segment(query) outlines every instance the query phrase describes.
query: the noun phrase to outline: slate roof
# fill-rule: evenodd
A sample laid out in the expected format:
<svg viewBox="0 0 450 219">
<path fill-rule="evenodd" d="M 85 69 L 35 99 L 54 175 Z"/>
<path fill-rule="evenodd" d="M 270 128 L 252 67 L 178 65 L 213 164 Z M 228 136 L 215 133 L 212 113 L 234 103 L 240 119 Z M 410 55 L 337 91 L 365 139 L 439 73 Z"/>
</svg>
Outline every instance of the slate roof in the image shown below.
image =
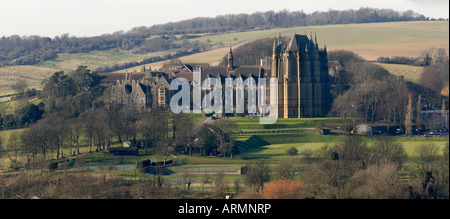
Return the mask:
<svg viewBox="0 0 450 219">
<path fill-rule="evenodd" d="M 201 80 L 204 81 L 207 77 L 211 77 L 223 79 L 228 77 L 232 78 L 241 77 L 245 79 L 249 77 L 258 78 L 264 75 L 265 70 L 257 66 L 234 66 L 234 69 L 232 71 L 228 71 L 226 66 L 209 66 L 205 67 L 202 67 L 202 71 Z M 191 82 L 193 81 L 193 73 L 189 72 L 184 72 L 180 73 L 176 73 L 175 77 L 184 78 Z"/>
<path fill-rule="evenodd" d="M 98 77 L 99 75 L 101 78 L 101 83 L 116 83 L 118 79 L 119 80 L 125 80 L 126 78 L 126 73 L 98 73 Z M 132 75 L 131 80 L 135 80 L 137 81 L 142 79 L 145 75 L 145 73 L 128 73 Z"/>
<path fill-rule="evenodd" d="M 193 73 L 189 72 L 184 72 L 176 74 L 175 73 L 175 77 L 178 78 L 184 78 L 188 80 L 189 82 L 193 81 Z"/>
<path fill-rule="evenodd" d="M 286 49 L 288 51 L 305 51 L 305 49 L 307 46 L 309 42 L 309 40 L 307 36 L 306 35 L 302 35 L 294 34 L 293 38 L 291 40 L 288 45 Z"/>
<path fill-rule="evenodd" d="M 234 68 L 232 71 L 228 71 L 226 66 L 219 66 L 217 67 L 203 67 L 202 70 L 202 80 L 204 80 L 207 76 L 211 77 L 220 78 L 226 78 L 230 77 L 232 78 L 241 77 L 246 78 L 250 77 L 259 78 L 261 75 L 263 70 L 258 66 L 234 66 Z"/>
</svg>

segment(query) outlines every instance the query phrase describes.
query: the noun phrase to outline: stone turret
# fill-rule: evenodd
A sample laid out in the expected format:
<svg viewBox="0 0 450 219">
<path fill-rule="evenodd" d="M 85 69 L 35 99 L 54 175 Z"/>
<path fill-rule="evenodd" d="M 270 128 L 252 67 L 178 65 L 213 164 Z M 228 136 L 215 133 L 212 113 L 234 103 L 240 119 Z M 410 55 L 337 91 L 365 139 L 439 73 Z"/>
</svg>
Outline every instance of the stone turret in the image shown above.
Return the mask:
<svg viewBox="0 0 450 219">
<path fill-rule="evenodd" d="M 228 56 L 227 58 L 228 62 L 227 69 L 228 71 L 232 71 L 234 68 L 233 57 L 231 44 L 230 46 Z"/>
</svg>

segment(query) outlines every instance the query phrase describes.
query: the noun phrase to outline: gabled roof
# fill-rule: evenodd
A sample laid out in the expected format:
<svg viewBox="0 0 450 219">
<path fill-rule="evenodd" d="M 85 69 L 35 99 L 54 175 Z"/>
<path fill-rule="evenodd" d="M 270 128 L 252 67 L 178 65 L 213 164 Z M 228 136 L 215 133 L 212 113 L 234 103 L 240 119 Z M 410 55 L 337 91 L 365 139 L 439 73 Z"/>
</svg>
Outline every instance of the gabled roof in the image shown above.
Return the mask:
<svg viewBox="0 0 450 219">
<path fill-rule="evenodd" d="M 98 73 L 98 75 L 101 79 L 101 83 L 116 83 L 118 79 L 119 80 L 124 80 L 125 78 L 125 73 Z"/>
<path fill-rule="evenodd" d="M 233 75 L 237 77 L 240 76 L 242 77 L 243 76 L 248 78 L 251 77 L 257 78 L 261 77 L 261 68 L 258 66 L 242 66 L 237 68 L 236 68 Z"/>
<path fill-rule="evenodd" d="M 337 66 L 338 67 L 343 68 L 343 66 L 340 62 L 336 61 L 328 61 L 328 67 L 329 69 L 332 68 L 335 70 Z"/>
<path fill-rule="evenodd" d="M 249 78 L 249 77 L 258 78 L 262 76 L 264 72 L 264 69 L 262 69 L 258 66 L 234 66 L 234 70 L 228 71 L 226 66 L 209 66 L 205 67 L 202 67 L 201 81 L 204 81 L 206 78 L 211 77 L 223 79 L 226 78 L 234 78 L 238 77 Z M 175 74 L 175 78 L 184 78 L 191 82 L 193 81 L 193 73 L 189 72 L 183 72 Z"/>
<path fill-rule="evenodd" d="M 125 80 L 126 78 L 126 73 L 98 73 L 98 77 L 99 75 L 101 78 L 101 83 L 116 83 L 118 79 L 119 80 Z M 131 80 L 135 80 L 137 81 L 142 79 L 145 75 L 145 73 L 128 73 L 131 74 Z"/>
<path fill-rule="evenodd" d="M 156 81 L 156 85 L 157 87 L 161 85 L 168 89 L 170 89 L 170 86 L 166 79 L 163 77 L 159 77 L 157 83 Z"/>
<path fill-rule="evenodd" d="M 220 79 L 227 78 L 232 78 L 239 77 L 250 78 L 248 77 L 259 78 L 261 75 L 261 68 L 258 66 L 234 66 L 234 68 L 232 71 L 228 71 L 226 66 L 219 66 L 215 67 L 202 67 L 202 75 L 201 77 L 202 81 L 209 77 L 222 78 Z"/>
<path fill-rule="evenodd" d="M 294 34 L 293 38 L 291 40 L 288 45 L 286 49 L 288 51 L 305 51 L 309 41 L 308 37 L 306 35 L 302 35 Z"/>
</svg>

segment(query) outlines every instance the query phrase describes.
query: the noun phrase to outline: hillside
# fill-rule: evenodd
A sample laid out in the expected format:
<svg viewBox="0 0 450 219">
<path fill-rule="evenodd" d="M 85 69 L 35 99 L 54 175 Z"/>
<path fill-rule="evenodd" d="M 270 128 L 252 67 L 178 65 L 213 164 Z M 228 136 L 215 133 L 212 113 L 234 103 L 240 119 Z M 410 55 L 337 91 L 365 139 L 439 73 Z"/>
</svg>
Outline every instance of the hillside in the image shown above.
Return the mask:
<svg viewBox="0 0 450 219">
<path fill-rule="evenodd" d="M 421 74 L 423 70 L 423 67 L 417 66 L 406 65 L 398 64 L 377 63 L 376 63 L 378 65 L 384 68 L 392 74 L 398 76 L 404 76 L 404 79 L 411 82 L 418 83 Z"/>
<path fill-rule="evenodd" d="M 331 25 L 285 28 L 280 28 L 268 30 L 258 30 L 243 32 L 203 36 L 195 39 L 200 42 L 207 42 L 211 45 L 222 45 L 222 48 L 214 49 L 209 51 L 180 58 L 183 61 L 188 62 L 196 57 L 195 62 L 204 62 L 212 64 L 218 64 L 226 54 L 230 43 L 235 47 L 257 39 L 278 36 L 279 34 L 289 37 L 294 34 L 304 34 L 317 33 L 318 41 L 320 47 L 326 46 L 328 51 L 337 50 L 349 50 L 358 54 L 363 58 L 367 60 L 375 60 L 381 56 L 388 57 L 395 56 L 416 57 L 421 56 L 422 52 L 430 48 L 444 48 L 449 53 L 449 21 L 418 21 L 416 22 L 401 22 L 358 24 Z M 150 64 L 153 68 L 160 68 L 161 62 Z M 130 71 L 142 68 L 140 66 L 126 69 Z M 221 56 L 216 53 L 222 53 Z"/>
<path fill-rule="evenodd" d="M 342 49 L 354 51 L 367 60 L 375 60 L 379 57 L 402 56 L 415 57 L 420 56 L 423 51 L 430 48 L 445 48 L 448 54 L 449 46 L 449 21 L 416 21 L 414 22 L 399 22 L 331 25 L 284 28 L 265 30 L 255 30 L 243 32 L 235 32 L 220 34 L 209 34 L 195 35 L 195 38 L 188 39 L 190 43 L 197 41 L 206 45 L 211 49 L 179 58 L 185 62 L 209 63 L 215 65 L 219 63 L 228 50 L 228 45 L 232 44 L 234 48 L 257 39 L 281 35 L 289 36 L 295 33 L 302 34 L 317 33 L 318 40 L 320 48 L 326 45 L 329 51 Z M 58 58 L 33 65 L 25 65 L 0 67 L 0 93 L 4 94 L 13 92 L 10 87 L 18 78 L 26 78 L 32 87 L 40 88 L 40 81 L 55 72 L 73 70 L 79 65 L 86 65 L 93 70 L 97 68 L 132 62 L 137 62 L 147 58 L 174 53 L 170 50 L 166 51 L 135 54 L 125 50 L 115 49 L 114 50 L 94 51 L 86 53 L 70 54 L 59 54 Z M 162 62 L 146 64 L 154 69 L 160 69 Z M 138 70 L 143 66 L 138 66 L 122 70 L 118 72 Z M 178 43 L 186 42 L 186 39 L 180 39 Z"/>
</svg>

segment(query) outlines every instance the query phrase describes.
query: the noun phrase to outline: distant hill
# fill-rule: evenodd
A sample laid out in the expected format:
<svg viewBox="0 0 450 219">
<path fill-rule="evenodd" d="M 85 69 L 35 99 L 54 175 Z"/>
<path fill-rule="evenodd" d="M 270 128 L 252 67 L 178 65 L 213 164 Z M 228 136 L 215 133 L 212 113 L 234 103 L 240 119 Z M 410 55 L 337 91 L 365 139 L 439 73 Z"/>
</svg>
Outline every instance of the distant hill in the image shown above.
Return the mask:
<svg viewBox="0 0 450 219">
<path fill-rule="evenodd" d="M 198 18 L 147 27 L 137 27 L 127 32 L 120 31 L 110 34 L 92 37 L 73 37 L 66 34 L 52 38 L 37 36 L 3 36 L 0 40 L 0 66 L 23 65 L 30 65 L 57 58 L 58 54 L 65 53 L 71 54 L 114 49 L 123 50 L 138 54 L 176 49 L 189 50 L 196 52 L 204 50 L 204 45 L 190 43 L 189 39 L 196 36 L 191 34 L 202 34 L 206 33 L 213 34 L 235 31 L 239 32 L 243 31 L 316 25 L 361 23 L 428 20 L 425 16 L 410 11 L 400 12 L 389 9 L 382 9 L 362 8 L 358 10 L 347 10 L 343 11 L 331 10 L 324 12 L 316 12 L 309 14 L 299 11 L 290 12 L 285 10 L 277 12 L 270 11 L 266 12 L 258 12 L 251 14 L 236 14 L 223 15 L 212 18 Z"/>
<path fill-rule="evenodd" d="M 194 62 L 209 63 L 212 65 L 217 65 L 225 59 L 230 43 L 233 47 L 236 65 L 250 65 L 259 64 L 259 59 L 271 55 L 273 43 L 273 37 L 278 37 L 280 34 L 288 39 L 294 34 L 312 34 L 317 33 L 319 47 L 327 46 L 327 51 L 342 50 L 348 50 L 356 53 L 366 60 L 371 60 L 375 61 L 380 57 L 391 57 L 395 56 L 414 57 L 418 57 L 422 55 L 423 51 L 433 48 L 444 48 L 448 54 L 449 42 L 449 21 L 416 21 L 412 22 L 394 22 L 359 24 L 329 25 L 315 26 L 304 26 L 288 28 L 280 28 L 265 30 L 257 30 L 209 35 L 203 35 L 191 40 L 195 40 L 201 43 L 207 43 L 214 48 L 207 51 L 181 57 L 178 58 L 184 62 Z M 245 45 L 255 41 L 265 41 L 264 52 L 260 48 L 252 54 L 240 55 L 240 51 L 246 50 L 255 44 Z M 146 64 L 146 68 L 150 66 L 155 70 L 161 67 L 162 62 Z M 140 70 L 142 65 L 128 68 L 117 72 Z"/>
</svg>

